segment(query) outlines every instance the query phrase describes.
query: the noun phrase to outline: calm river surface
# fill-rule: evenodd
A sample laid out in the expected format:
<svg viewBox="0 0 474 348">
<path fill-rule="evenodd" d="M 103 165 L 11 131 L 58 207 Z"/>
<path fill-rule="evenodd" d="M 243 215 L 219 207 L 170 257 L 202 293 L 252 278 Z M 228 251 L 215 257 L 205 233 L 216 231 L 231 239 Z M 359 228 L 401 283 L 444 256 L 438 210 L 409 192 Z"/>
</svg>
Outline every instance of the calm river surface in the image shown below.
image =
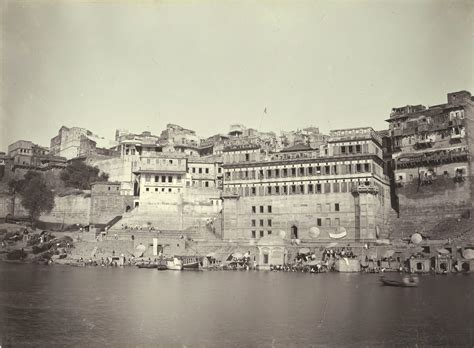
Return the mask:
<svg viewBox="0 0 474 348">
<path fill-rule="evenodd" d="M 125 268 L 83 268 L 0 263 L 0 346 L 64 347 L 68 346 L 85 347 L 109 346 L 114 347 L 253 347 L 292 346 L 461 346 L 472 347 L 474 343 L 474 275 L 422 276 L 419 288 L 399 288 L 379 286 L 378 275 L 352 274 L 306 274 L 263 272 L 180 272 Z"/>
</svg>

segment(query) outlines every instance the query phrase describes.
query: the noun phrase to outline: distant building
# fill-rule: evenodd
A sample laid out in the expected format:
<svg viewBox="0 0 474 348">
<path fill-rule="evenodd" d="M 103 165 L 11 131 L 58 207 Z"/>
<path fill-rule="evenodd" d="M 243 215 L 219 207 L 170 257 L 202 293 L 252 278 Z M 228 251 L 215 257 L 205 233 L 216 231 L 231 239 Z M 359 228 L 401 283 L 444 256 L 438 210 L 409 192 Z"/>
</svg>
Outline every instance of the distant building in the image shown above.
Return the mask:
<svg viewBox="0 0 474 348">
<path fill-rule="evenodd" d="M 9 145 L 8 150 L 8 156 L 11 160 L 13 171 L 17 168 L 34 169 L 44 170 L 52 168 L 62 168 L 66 166 L 66 159 L 62 157 L 51 155 L 48 148 L 35 144 L 31 141 L 19 140 Z"/>
<path fill-rule="evenodd" d="M 395 198 L 400 210 L 400 218 L 396 221 L 400 237 L 406 237 L 415 232 L 421 233 L 425 236 L 455 236 L 462 231 L 456 231 L 456 225 L 462 226 L 457 220 L 470 217 L 473 207 L 473 177 L 472 155 L 474 148 L 474 140 L 473 113 L 474 99 L 468 91 L 460 91 L 447 94 L 447 102 L 429 107 L 421 105 L 399 107 L 393 108 L 389 120 L 389 134 L 387 138 L 387 145 L 390 149 L 392 159 L 389 172 L 393 177 Z M 452 220 L 449 230 L 443 226 L 442 222 Z"/>
<path fill-rule="evenodd" d="M 109 140 L 94 134 L 90 131 L 84 128 L 74 127 L 69 128 L 63 125 L 58 132 L 58 135 L 52 138 L 51 141 L 50 151 L 52 155 L 61 156 L 69 160 L 81 156 L 86 156 L 97 153 L 107 155 L 114 155 L 114 152 L 110 150 L 117 145 L 115 141 Z"/>
</svg>

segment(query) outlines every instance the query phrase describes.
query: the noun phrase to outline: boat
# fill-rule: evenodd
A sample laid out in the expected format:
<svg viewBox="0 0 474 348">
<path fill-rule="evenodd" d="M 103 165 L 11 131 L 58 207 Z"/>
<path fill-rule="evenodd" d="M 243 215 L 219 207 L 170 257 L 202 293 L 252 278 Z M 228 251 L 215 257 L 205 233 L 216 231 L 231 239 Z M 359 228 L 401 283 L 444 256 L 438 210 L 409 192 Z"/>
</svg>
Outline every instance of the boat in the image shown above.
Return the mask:
<svg viewBox="0 0 474 348">
<path fill-rule="evenodd" d="M 417 287 L 419 282 L 419 280 L 417 276 L 407 275 L 402 275 L 404 276 L 396 277 L 386 277 L 382 276 L 380 279 L 384 286 L 385 285 L 389 286 L 406 287 Z"/>
<path fill-rule="evenodd" d="M 140 268 L 153 269 L 157 267 L 157 265 L 153 263 L 147 264 L 143 263 L 141 264 L 137 264 L 137 267 Z"/>
<path fill-rule="evenodd" d="M 199 262 L 195 261 L 197 262 L 194 262 L 183 264 L 183 269 L 191 269 L 189 270 L 199 269 Z"/>
<path fill-rule="evenodd" d="M 166 265 L 169 270 L 177 270 L 181 271 L 183 269 L 183 265 L 182 261 L 175 257 L 171 260 L 168 260 Z"/>
<path fill-rule="evenodd" d="M 160 271 L 165 270 L 169 269 L 168 268 L 165 264 L 158 264 L 156 267 L 156 269 Z"/>
</svg>

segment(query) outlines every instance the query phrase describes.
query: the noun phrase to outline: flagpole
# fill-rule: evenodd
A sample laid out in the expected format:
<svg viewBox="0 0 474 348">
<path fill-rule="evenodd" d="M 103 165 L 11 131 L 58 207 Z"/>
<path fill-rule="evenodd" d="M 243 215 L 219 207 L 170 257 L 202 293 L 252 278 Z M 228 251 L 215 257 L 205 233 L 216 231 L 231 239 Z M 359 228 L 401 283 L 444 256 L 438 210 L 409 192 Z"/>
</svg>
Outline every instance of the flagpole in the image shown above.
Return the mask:
<svg viewBox="0 0 474 348">
<path fill-rule="evenodd" d="M 264 111 L 262 113 L 261 117 L 258 131 L 261 131 L 261 127 L 264 114 L 268 113 L 267 112 L 267 108 L 265 107 Z"/>
</svg>

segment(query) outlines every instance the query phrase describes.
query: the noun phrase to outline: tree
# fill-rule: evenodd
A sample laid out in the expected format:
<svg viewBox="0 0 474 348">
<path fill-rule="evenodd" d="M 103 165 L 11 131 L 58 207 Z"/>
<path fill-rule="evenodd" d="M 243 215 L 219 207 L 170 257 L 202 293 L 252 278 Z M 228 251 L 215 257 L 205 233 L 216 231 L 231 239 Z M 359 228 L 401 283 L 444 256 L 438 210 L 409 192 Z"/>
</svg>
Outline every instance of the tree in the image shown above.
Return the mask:
<svg viewBox="0 0 474 348">
<path fill-rule="evenodd" d="M 21 197 L 21 205 L 28 211 L 32 224 L 36 222 L 42 213 L 49 212 L 54 208 L 54 193 L 48 186 L 42 174 L 34 171 L 30 171 L 25 174 L 23 179 L 10 181 L 9 185 L 14 194 L 18 193 Z"/>
<path fill-rule="evenodd" d="M 108 181 L 108 174 L 104 173 L 99 174 L 100 170 L 98 168 L 90 166 L 80 161 L 74 161 L 64 169 L 61 173 L 60 178 L 64 182 L 66 186 L 84 190 L 89 190 L 92 182 L 99 181 Z"/>
</svg>

